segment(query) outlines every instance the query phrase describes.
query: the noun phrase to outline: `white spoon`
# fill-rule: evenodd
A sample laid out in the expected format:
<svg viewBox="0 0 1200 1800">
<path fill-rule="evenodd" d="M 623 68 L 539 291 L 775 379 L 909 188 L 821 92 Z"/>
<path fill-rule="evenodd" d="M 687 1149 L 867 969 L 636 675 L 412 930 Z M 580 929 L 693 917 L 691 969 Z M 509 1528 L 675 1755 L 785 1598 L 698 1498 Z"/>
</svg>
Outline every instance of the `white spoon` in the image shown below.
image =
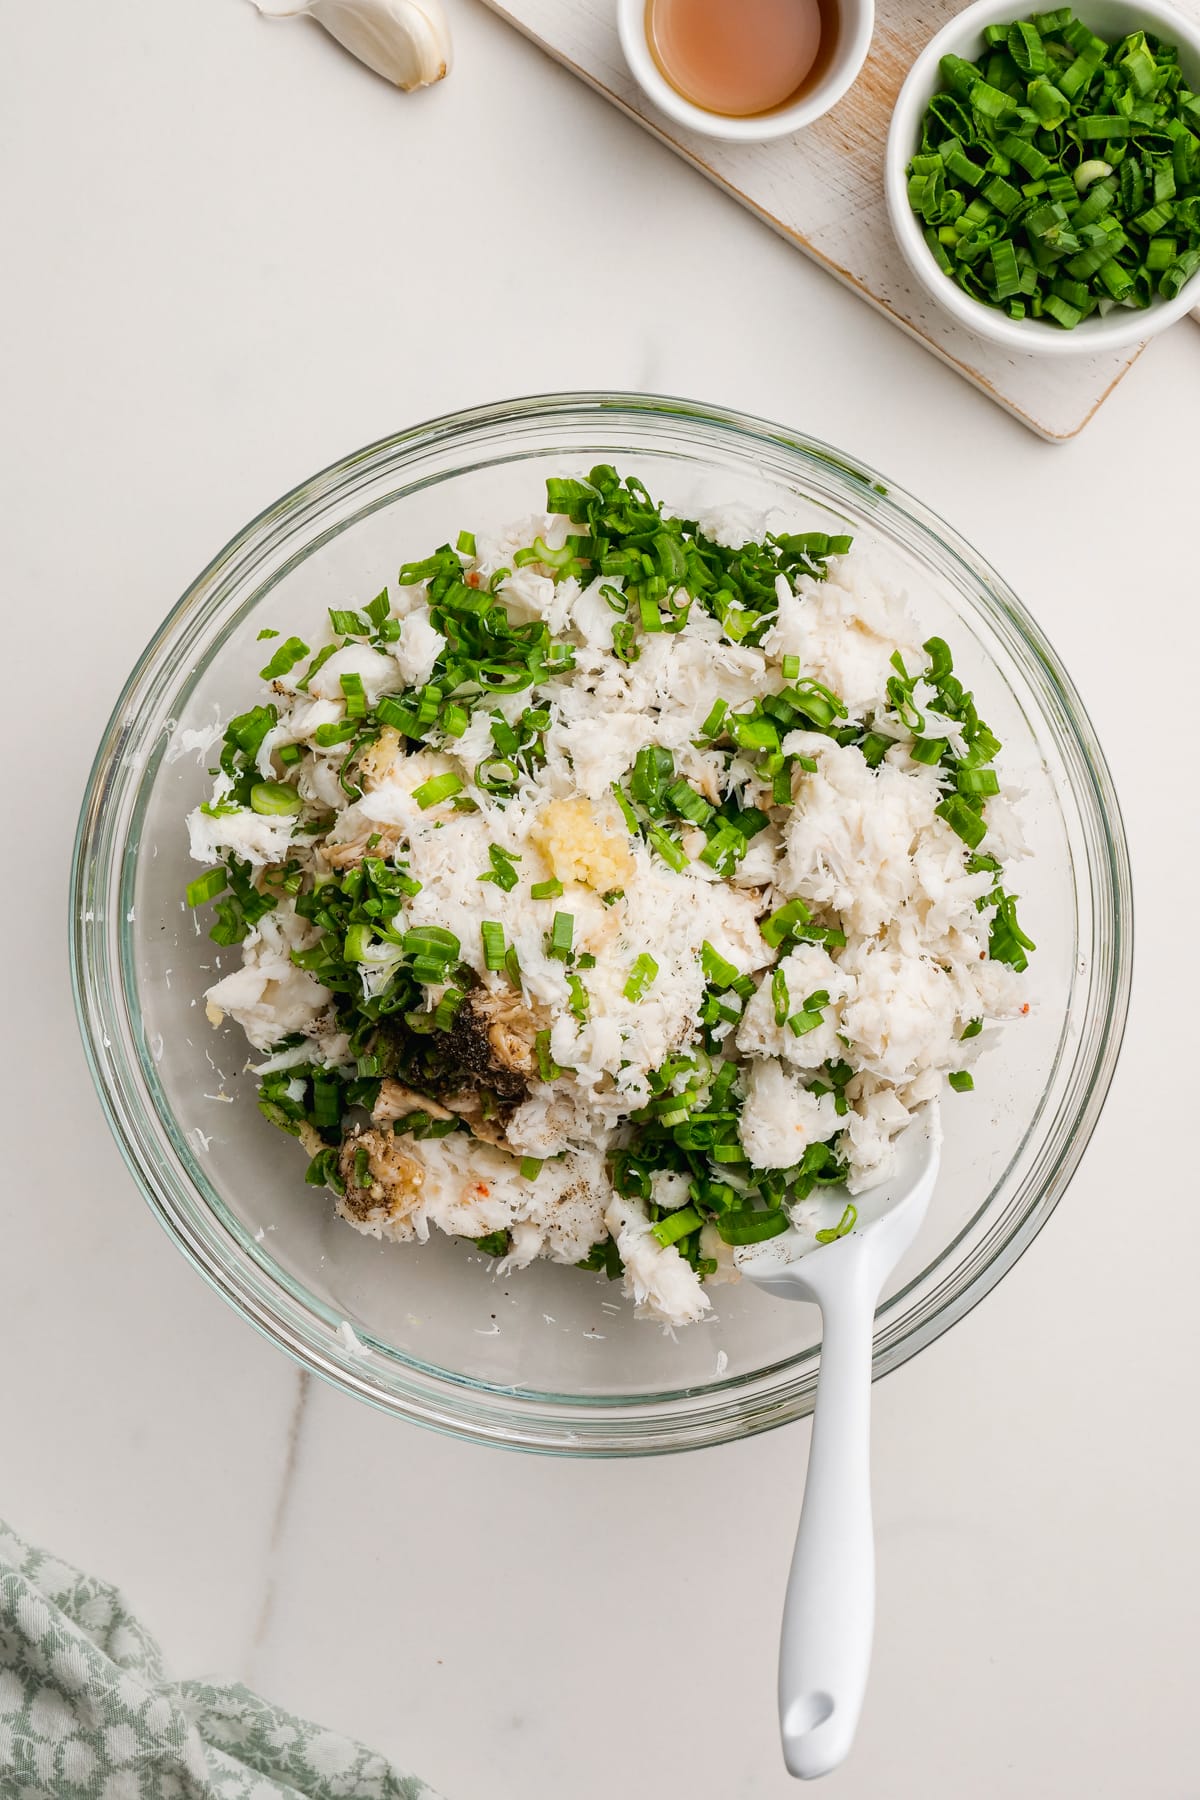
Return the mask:
<svg viewBox="0 0 1200 1800">
<path fill-rule="evenodd" d="M 933 1100 L 898 1141 L 896 1169 L 886 1182 L 858 1197 L 859 1218 L 848 1236 L 816 1246 L 811 1232 L 793 1230 L 738 1258 L 742 1274 L 773 1295 L 815 1301 L 821 1308 L 823 1328 L 815 1415 L 799 1531 L 787 1588 L 781 1636 L 779 1706 L 784 1759 L 790 1774 L 808 1780 L 825 1774 L 842 1763 L 852 1745 L 866 1687 L 874 1625 L 874 1553 L 870 1491 L 869 1429 L 874 1313 L 882 1286 L 919 1231 L 938 1172 L 941 1146 L 940 1112 Z"/>
</svg>

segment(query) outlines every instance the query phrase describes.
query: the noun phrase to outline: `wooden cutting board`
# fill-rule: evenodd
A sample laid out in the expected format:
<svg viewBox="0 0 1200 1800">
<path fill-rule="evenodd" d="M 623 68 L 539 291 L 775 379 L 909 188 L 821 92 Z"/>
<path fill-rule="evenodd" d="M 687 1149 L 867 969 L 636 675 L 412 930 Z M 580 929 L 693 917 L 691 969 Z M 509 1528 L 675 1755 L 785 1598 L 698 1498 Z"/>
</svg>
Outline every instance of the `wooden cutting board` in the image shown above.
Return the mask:
<svg viewBox="0 0 1200 1800">
<path fill-rule="evenodd" d="M 825 118 L 795 137 L 754 144 L 730 144 L 691 133 L 655 111 L 630 76 L 619 47 L 614 0 L 484 0 L 497 12 L 890 318 L 1044 439 L 1061 442 L 1079 432 L 1136 360 L 1142 346 L 1090 357 L 1056 359 L 1021 356 L 988 344 L 943 314 L 914 281 L 896 245 L 887 218 L 883 189 L 883 150 L 895 98 L 916 54 L 965 0 L 880 0 L 871 54 L 852 90 Z M 1200 23 L 1200 0 L 1179 0 L 1180 9 Z"/>
</svg>

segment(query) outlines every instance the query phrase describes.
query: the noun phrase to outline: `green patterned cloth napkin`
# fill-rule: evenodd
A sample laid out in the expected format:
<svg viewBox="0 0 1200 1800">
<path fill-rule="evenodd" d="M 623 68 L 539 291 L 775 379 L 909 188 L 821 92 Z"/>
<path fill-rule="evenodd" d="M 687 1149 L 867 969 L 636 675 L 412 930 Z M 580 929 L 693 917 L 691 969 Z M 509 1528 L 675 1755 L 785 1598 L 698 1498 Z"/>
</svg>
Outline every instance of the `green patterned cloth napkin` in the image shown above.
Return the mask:
<svg viewBox="0 0 1200 1800">
<path fill-rule="evenodd" d="M 117 1590 L 26 1544 L 0 1521 L 0 1795 L 5 1800 L 437 1800 L 430 1789 L 357 1742 L 294 1717 L 240 1686 L 169 1680 L 156 1642 L 130 1611 Z"/>
</svg>

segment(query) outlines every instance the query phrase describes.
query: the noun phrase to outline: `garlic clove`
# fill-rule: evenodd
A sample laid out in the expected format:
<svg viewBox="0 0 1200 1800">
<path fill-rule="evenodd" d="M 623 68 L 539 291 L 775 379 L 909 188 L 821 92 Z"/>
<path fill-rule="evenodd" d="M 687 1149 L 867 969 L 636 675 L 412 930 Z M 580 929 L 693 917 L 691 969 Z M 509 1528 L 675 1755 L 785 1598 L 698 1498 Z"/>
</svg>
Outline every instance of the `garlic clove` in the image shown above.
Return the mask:
<svg viewBox="0 0 1200 1800">
<path fill-rule="evenodd" d="M 451 45 L 448 27 L 440 0 L 252 0 L 259 12 L 268 17 L 288 17 L 306 14 L 317 21 L 356 58 L 406 92 L 433 83 L 447 75 L 451 64 Z"/>
</svg>

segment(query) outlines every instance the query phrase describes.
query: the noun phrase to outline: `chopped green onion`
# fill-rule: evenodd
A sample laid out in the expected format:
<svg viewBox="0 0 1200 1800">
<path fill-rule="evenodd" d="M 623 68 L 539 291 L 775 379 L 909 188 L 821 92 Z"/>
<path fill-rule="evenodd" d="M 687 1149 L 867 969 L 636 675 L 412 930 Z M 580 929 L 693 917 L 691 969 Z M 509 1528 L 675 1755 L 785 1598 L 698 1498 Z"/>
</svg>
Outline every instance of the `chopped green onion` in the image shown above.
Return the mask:
<svg viewBox="0 0 1200 1800">
<path fill-rule="evenodd" d="M 532 546 L 517 551 L 512 559 L 516 567 L 522 567 L 535 561 L 556 570 L 563 570 L 573 559 L 574 553 L 569 543 L 557 548 L 553 548 L 547 545 L 540 535 L 535 538 Z"/>
<path fill-rule="evenodd" d="M 724 729 L 723 722 L 728 711 L 728 702 L 718 697 L 700 729 L 700 740 L 710 741 L 719 736 Z"/>
<path fill-rule="evenodd" d="M 952 1071 L 948 1076 L 948 1081 L 951 1088 L 957 1092 L 964 1092 L 971 1091 L 974 1087 L 973 1076 L 968 1070 Z"/>
<path fill-rule="evenodd" d="M 339 722 L 319 725 L 314 732 L 314 743 L 321 748 L 329 748 L 351 741 L 358 733 L 359 727 L 355 721 L 347 719 Z"/>
<path fill-rule="evenodd" d="M 982 1018 L 976 1018 L 968 1022 L 960 1035 L 960 1041 L 965 1041 L 979 1035 L 982 1030 L 983 1022 Z"/>
<path fill-rule="evenodd" d="M 386 587 L 367 604 L 364 610 L 366 617 L 381 635 L 385 633 L 386 627 L 393 622 L 398 626 L 400 622 L 389 620 L 390 608 L 388 592 Z"/>
<path fill-rule="evenodd" d="M 370 634 L 370 622 L 354 610 L 342 609 L 330 609 L 329 614 L 332 630 L 337 634 L 345 636 L 365 636 Z"/>
<path fill-rule="evenodd" d="M 836 1226 L 820 1230 L 815 1233 L 815 1241 L 820 1244 L 826 1244 L 836 1241 L 850 1232 L 857 1221 L 857 1207 L 852 1202 L 847 1204 Z"/>
<path fill-rule="evenodd" d="M 666 802 L 676 814 L 694 824 L 703 826 L 714 816 L 715 808 L 685 780 L 681 779 L 670 786 L 665 793 Z"/>
<path fill-rule="evenodd" d="M 361 964 L 368 960 L 368 955 L 373 939 L 373 934 L 369 925 L 364 923 L 350 925 L 346 933 L 343 948 L 343 955 L 346 963 Z"/>
<path fill-rule="evenodd" d="M 680 872 L 687 867 L 688 859 L 685 853 L 672 836 L 663 829 L 652 823 L 646 826 L 646 839 L 675 872 Z"/>
<path fill-rule="evenodd" d="M 639 660 L 641 652 L 634 639 L 634 626 L 626 620 L 620 620 L 612 627 L 612 642 L 614 655 L 621 661 L 631 664 Z"/>
<path fill-rule="evenodd" d="M 637 957 L 624 987 L 625 997 L 632 1001 L 639 1001 L 657 977 L 659 970 L 659 964 L 650 954 L 642 952 Z"/>
<path fill-rule="evenodd" d="M 793 682 L 799 677 L 801 665 L 799 656 L 794 654 L 783 655 L 781 666 L 782 675 L 785 682 Z"/>
<path fill-rule="evenodd" d="M 787 1023 L 790 1001 L 786 977 L 781 967 L 777 967 L 772 971 L 771 990 L 775 1022 L 778 1027 Z"/>
<path fill-rule="evenodd" d="M 250 791 L 250 805 L 255 813 L 270 816 L 282 816 L 295 814 L 301 809 L 302 803 L 301 797 L 295 788 L 285 783 L 273 781 L 263 781 L 254 784 Z"/>
<path fill-rule="evenodd" d="M 693 1206 L 684 1206 L 652 1224 L 651 1233 L 662 1247 L 667 1247 L 699 1230 L 705 1221 Z"/>
<path fill-rule="evenodd" d="M 531 884 L 530 891 L 531 897 L 536 900 L 551 899 L 559 897 L 563 894 L 564 890 L 563 884 L 554 877 L 548 880 Z"/>
<path fill-rule="evenodd" d="M 823 1022 L 823 1017 L 821 1011 L 817 1009 L 804 1009 L 791 1016 L 787 1021 L 788 1027 L 795 1036 L 800 1037 L 818 1028 Z"/>
<path fill-rule="evenodd" d="M 763 938 L 770 947 L 777 948 L 791 935 L 795 927 L 809 922 L 811 914 L 803 900 L 794 898 L 760 922 L 760 931 Z"/>
<path fill-rule="evenodd" d="M 477 555 L 476 546 L 476 540 L 474 534 L 464 529 L 458 535 L 456 542 L 456 548 L 459 553 L 473 559 Z"/>
<path fill-rule="evenodd" d="M 186 889 L 186 900 L 189 907 L 195 908 L 215 898 L 223 892 L 228 885 L 228 871 L 223 867 L 215 867 L 190 882 Z"/>
<path fill-rule="evenodd" d="M 629 782 L 630 793 L 634 801 L 656 816 L 662 811 L 664 791 L 674 772 L 674 759 L 671 751 L 651 744 L 637 752 Z"/>
<path fill-rule="evenodd" d="M 366 716 L 367 708 L 367 700 L 361 675 L 354 672 L 348 672 L 340 677 L 340 685 L 343 693 L 347 718 L 360 719 Z"/>
<path fill-rule="evenodd" d="M 577 1020 L 582 1022 L 589 1017 L 590 1003 L 587 991 L 580 977 L 573 973 L 568 973 L 566 977 L 569 993 L 569 1009 Z"/>
<path fill-rule="evenodd" d="M 505 794 L 514 790 L 520 778 L 520 771 L 515 761 L 498 756 L 481 759 L 476 768 L 475 775 L 476 784 L 485 792 Z"/>
<path fill-rule="evenodd" d="M 288 638 L 274 653 L 269 661 L 259 672 L 260 680 L 271 681 L 287 673 L 303 658 L 309 654 L 309 647 L 297 637 Z"/>
<path fill-rule="evenodd" d="M 1078 192 L 1082 195 L 1098 180 L 1111 176 L 1113 172 L 1112 164 L 1100 159 L 1090 159 L 1078 165 L 1073 174 L 1074 182 Z"/>
<path fill-rule="evenodd" d="M 484 953 L 485 967 L 489 970 L 499 970 L 504 967 L 506 951 L 504 929 L 500 922 L 484 920 L 480 927 Z"/>
<path fill-rule="evenodd" d="M 707 981 L 716 988 L 723 990 L 730 988 L 738 978 L 738 971 L 735 965 L 720 955 L 706 939 L 701 945 L 701 966 Z"/>
<path fill-rule="evenodd" d="M 700 860 L 715 869 L 726 878 L 731 874 L 745 852 L 746 841 L 742 833 L 731 824 L 723 822 L 701 853 Z"/>
<path fill-rule="evenodd" d="M 540 1078 L 545 1083 L 551 1082 L 562 1072 L 554 1061 L 550 1050 L 550 1040 L 551 1034 L 549 1029 L 542 1029 L 535 1034 L 535 1052 Z"/>
<path fill-rule="evenodd" d="M 447 928 L 431 925 L 412 927 L 403 934 L 403 947 L 406 954 L 437 954 L 446 962 L 458 959 L 462 944 L 455 933 Z"/>
<path fill-rule="evenodd" d="M 741 714 L 730 714 L 727 723 L 729 734 L 740 749 L 750 752 L 778 749 L 779 735 L 776 725 L 768 718 L 756 718 Z"/>
<path fill-rule="evenodd" d="M 908 751 L 913 761 L 923 765 L 934 766 L 939 762 L 948 749 L 948 740 L 941 738 L 915 738 Z"/>
<path fill-rule="evenodd" d="M 952 794 L 940 803 L 934 810 L 970 848 L 975 849 L 986 834 L 986 825 L 982 817 L 960 795 Z"/>
<path fill-rule="evenodd" d="M 465 994 L 457 988 L 449 987 L 439 1001 L 433 1015 L 435 1027 L 440 1031 L 447 1032 L 451 1030 L 456 1015 L 465 998 Z"/>
<path fill-rule="evenodd" d="M 789 1215 L 781 1209 L 760 1210 L 751 1208 L 741 1208 L 722 1212 L 715 1221 L 719 1235 L 728 1244 L 738 1246 L 767 1240 L 787 1230 L 790 1224 Z"/>
<path fill-rule="evenodd" d="M 571 953 L 574 925 L 574 917 L 570 913 L 558 911 L 553 916 L 552 928 L 547 946 L 547 953 L 550 957 L 565 961 Z"/>
<path fill-rule="evenodd" d="M 505 891 L 510 891 L 517 885 L 518 875 L 513 863 L 521 858 L 495 845 L 489 845 L 489 857 L 492 867 L 476 879 L 483 881 L 493 881 Z"/>
<path fill-rule="evenodd" d="M 1000 790 L 998 778 L 993 768 L 960 768 L 956 775 L 956 784 L 959 794 L 989 796 L 998 794 Z"/>
<path fill-rule="evenodd" d="M 908 168 L 908 197 L 937 266 L 975 300 L 1071 331 L 1117 304 L 1144 308 L 1157 293 L 1169 296 L 1200 274 L 1200 102 L 1182 78 L 1177 48 L 1136 30 L 1114 43 L 1096 35 L 1064 9 L 984 28 L 985 51 L 975 63 L 953 55 L 941 59 L 941 91 L 934 93 L 923 118 L 920 145 Z M 1182 216 L 1187 236 L 1176 240 L 1180 258 L 1171 262 L 1157 242 L 1174 234 Z"/>
<path fill-rule="evenodd" d="M 413 790 L 412 797 L 421 810 L 426 810 L 462 791 L 463 783 L 459 776 L 451 772 L 446 772 L 430 779 Z"/>
<path fill-rule="evenodd" d="M 402 704 L 392 696 L 386 694 L 378 702 L 375 709 L 375 714 L 380 723 L 397 731 L 401 736 L 414 738 L 422 736 L 422 724 L 418 714 Z"/>
</svg>

